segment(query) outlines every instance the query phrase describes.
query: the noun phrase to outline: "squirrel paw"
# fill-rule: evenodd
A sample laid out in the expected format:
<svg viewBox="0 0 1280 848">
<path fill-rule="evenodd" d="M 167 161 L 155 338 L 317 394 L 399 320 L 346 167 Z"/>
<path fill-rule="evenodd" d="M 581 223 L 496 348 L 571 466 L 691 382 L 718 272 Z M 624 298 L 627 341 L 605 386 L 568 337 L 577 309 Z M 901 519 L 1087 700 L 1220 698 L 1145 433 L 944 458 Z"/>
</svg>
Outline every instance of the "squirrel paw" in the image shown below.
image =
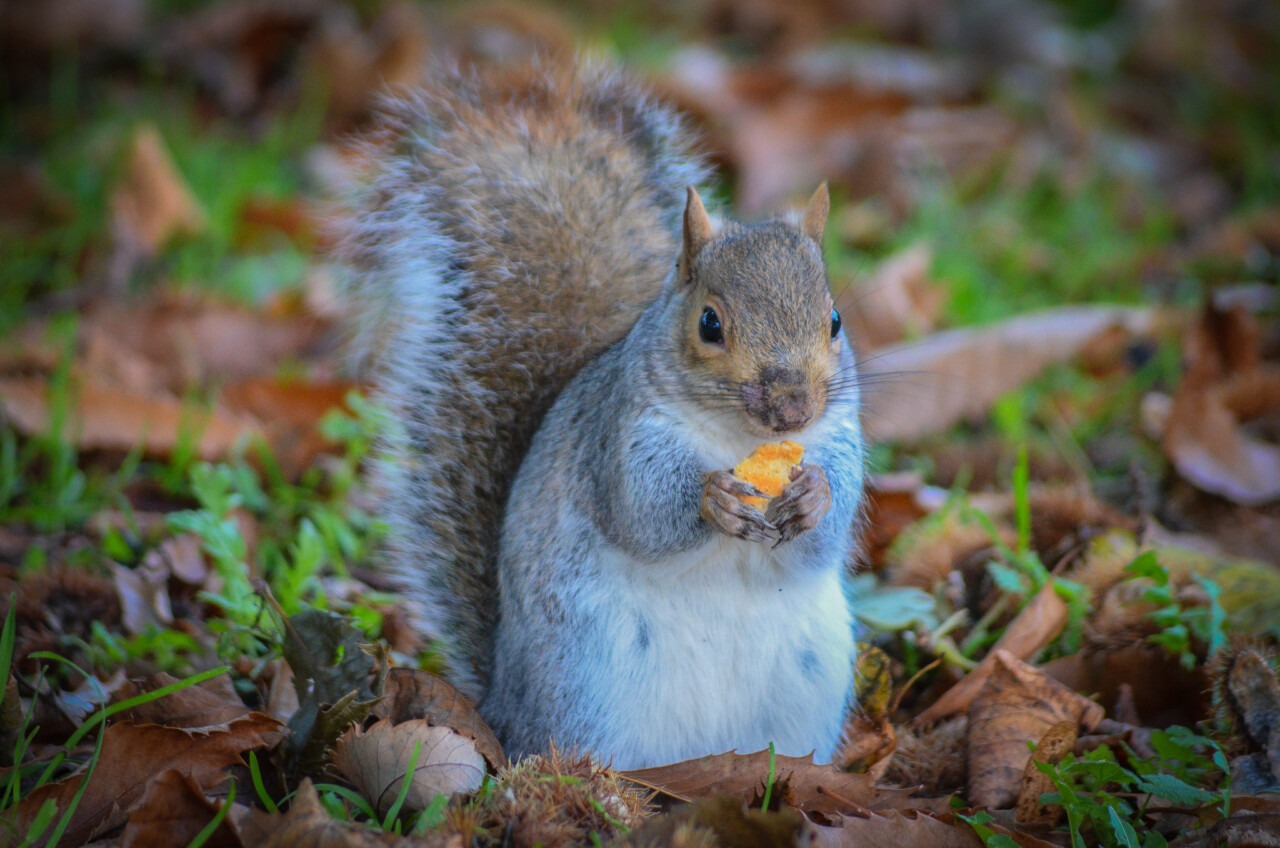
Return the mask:
<svg viewBox="0 0 1280 848">
<path fill-rule="evenodd" d="M 740 500 L 739 496 L 765 496 L 752 485 L 734 476 L 730 471 L 717 470 L 708 473 L 704 487 L 701 509 L 701 516 L 714 528 L 728 535 L 751 542 L 767 542 L 776 543 L 780 538 L 778 530 L 757 508 Z"/>
<path fill-rule="evenodd" d="M 766 519 L 777 528 L 780 536 L 775 546 L 791 541 L 805 531 L 815 529 L 831 505 L 831 493 L 825 473 L 819 466 L 801 465 L 790 472 L 792 481 L 779 496 L 770 502 Z"/>
</svg>

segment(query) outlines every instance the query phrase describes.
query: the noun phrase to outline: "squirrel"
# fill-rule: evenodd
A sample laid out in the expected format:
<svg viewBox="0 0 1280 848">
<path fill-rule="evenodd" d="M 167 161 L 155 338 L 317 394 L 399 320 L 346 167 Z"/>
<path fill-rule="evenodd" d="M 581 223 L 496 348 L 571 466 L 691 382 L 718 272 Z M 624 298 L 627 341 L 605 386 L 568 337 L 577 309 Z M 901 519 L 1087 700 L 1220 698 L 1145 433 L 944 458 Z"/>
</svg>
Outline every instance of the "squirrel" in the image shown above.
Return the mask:
<svg viewBox="0 0 1280 848">
<path fill-rule="evenodd" d="M 450 681 L 472 698 L 514 758 L 555 746 L 588 750 L 616 768 L 638 768 L 773 743 L 779 753 L 829 761 L 837 749 L 851 695 L 856 643 L 844 583 L 860 513 L 864 457 L 855 362 L 830 295 L 821 244 L 830 203 L 823 183 L 802 212 L 752 223 L 713 223 L 695 188 L 710 176 L 679 116 L 614 68 L 586 65 L 444 72 L 383 105 L 382 130 L 366 153 L 374 171 L 355 200 L 342 248 L 354 295 L 384 337 L 377 396 L 394 421 L 378 472 L 390 537 L 388 559 L 415 628 L 441 638 Z M 762 494 L 727 470 L 760 444 L 786 438 L 804 444 L 805 460 L 764 513 L 741 499 Z"/>
</svg>

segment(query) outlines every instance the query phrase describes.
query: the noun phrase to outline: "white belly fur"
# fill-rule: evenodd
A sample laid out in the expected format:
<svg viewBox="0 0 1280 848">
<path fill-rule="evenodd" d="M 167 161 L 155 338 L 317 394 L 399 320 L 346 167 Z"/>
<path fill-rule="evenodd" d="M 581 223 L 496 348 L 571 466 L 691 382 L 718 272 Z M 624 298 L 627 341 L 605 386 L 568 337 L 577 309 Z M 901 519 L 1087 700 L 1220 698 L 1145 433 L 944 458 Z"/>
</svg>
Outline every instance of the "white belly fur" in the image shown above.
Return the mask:
<svg viewBox="0 0 1280 848">
<path fill-rule="evenodd" d="M 605 711 L 618 725 L 606 731 L 617 768 L 636 768 L 674 762 L 712 752 L 761 750 L 773 742 L 779 754 L 803 756 L 813 752 L 820 763 L 829 760 L 838 739 L 851 686 L 855 643 L 838 569 L 795 568 L 789 547 L 770 552 L 768 547 L 718 536 L 705 546 L 658 566 L 632 561 L 621 552 L 607 570 L 616 580 L 606 581 L 593 601 L 613 607 L 610 650 L 600 652 L 599 667 L 587 672 L 609 683 L 597 689 L 613 702 Z"/>
</svg>

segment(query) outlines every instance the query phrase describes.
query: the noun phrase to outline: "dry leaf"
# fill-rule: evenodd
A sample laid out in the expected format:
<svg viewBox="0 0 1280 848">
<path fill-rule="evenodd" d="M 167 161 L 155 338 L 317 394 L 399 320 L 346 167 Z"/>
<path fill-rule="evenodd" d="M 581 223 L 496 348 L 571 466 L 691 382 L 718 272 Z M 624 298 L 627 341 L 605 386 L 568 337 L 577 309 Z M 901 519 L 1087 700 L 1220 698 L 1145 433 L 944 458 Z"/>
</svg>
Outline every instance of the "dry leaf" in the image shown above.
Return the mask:
<svg viewBox="0 0 1280 848">
<path fill-rule="evenodd" d="M 283 814 L 236 806 L 229 815 L 230 826 L 244 845 L 263 848 L 389 848 L 421 844 L 421 841 L 371 829 L 364 824 L 334 819 L 322 805 L 310 778 L 304 778 L 294 796 L 287 812 Z M 460 842 L 456 848 L 464 848 Z"/>
<path fill-rule="evenodd" d="M 1057 764 L 1066 754 L 1071 753 L 1078 737 L 1078 727 L 1075 722 L 1063 721 L 1054 725 L 1039 738 L 1036 748 L 1025 767 L 1016 805 L 1016 820 L 1020 822 L 1043 823 L 1055 826 L 1063 811 L 1060 805 L 1045 806 L 1040 803 L 1040 796 L 1055 790 L 1052 780 L 1034 764 L 1039 763 Z"/>
<path fill-rule="evenodd" d="M 1100 706 L 1068 689 L 1005 651 L 995 651 L 996 665 L 984 688 L 974 700 L 969 710 L 969 799 L 976 805 L 997 808 L 1007 807 L 1016 801 L 1030 754 L 1025 743 L 1029 739 L 1040 739 L 1054 725 L 1064 721 L 1091 729 L 1104 717 Z"/>
<path fill-rule="evenodd" d="M 1109 710 L 1117 703 L 1121 685 L 1127 683 L 1132 687 L 1134 706 L 1144 723 L 1159 726 L 1174 724 L 1192 726 L 1207 716 L 1206 681 L 1203 671 L 1186 669 L 1166 649 L 1129 638 L 1126 642 L 1092 650 L 1086 650 L 1051 661 L 1042 667 L 1043 672 L 1075 691 L 1095 693 L 1099 703 Z"/>
<path fill-rule="evenodd" d="M 251 417 L 218 410 L 202 412 L 173 397 L 125 394 L 86 384 L 81 387 L 71 407 L 66 432 L 80 450 L 108 450 L 128 452 L 141 443 L 149 456 L 167 456 L 182 442 L 186 433 L 199 433 L 194 448 L 200 458 L 210 460 L 221 457 L 261 432 L 261 424 Z M 27 436 L 48 432 L 51 417 L 48 383 L 38 378 L 0 379 L 0 411 L 17 430 Z"/>
<path fill-rule="evenodd" d="M 380 718 L 388 718 L 395 724 L 415 719 L 426 719 L 431 725 L 446 727 L 475 742 L 477 749 L 492 768 L 496 769 L 507 763 L 500 741 L 478 712 L 474 704 L 454 686 L 444 679 L 420 670 L 405 668 L 394 668 L 388 674 L 382 700 L 374 707 L 372 714 Z"/>
<path fill-rule="evenodd" d="M 156 126 L 145 123 L 136 130 L 129 143 L 128 162 L 124 178 L 114 189 L 110 199 L 113 232 L 127 250 L 147 257 L 154 256 L 175 234 L 197 234 L 205 227 L 205 215 L 173 163 Z"/>
<path fill-rule="evenodd" d="M 422 811 L 437 794 L 451 795 L 473 791 L 479 787 L 485 774 L 485 763 L 474 742 L 445 727 L 433 727 L 425 720 L 416 719 L 393 725 L 389 719 L 382 719 L 365 731 L 358 726 L 351 728 L 338 739 L 333 764 L 382 815 L 393 804 L 407 775 L 415 748 L 420 742 L 420 750 L 410 778 L 410 785 L 402 810 L 407 813 Z"/>
<path fill-rule="evenodd" d="M 392 2 L 382 6 L 380 16 L 367 31 L 361 31 L 354 15 L 327 14 L 309 47 L 312 72 L 325 81 L 329 114 L 340 127 L 362 117 L 378 95 L 388 89 L 411 85 L 421 74 L 427 57 L 430 37 L 420 10 L 406 2 Z"/>
<path fill-rule="evenodd" d="M 206 685 L 195 685 L 183 688 L 162 697 L 137 706 L 119 714 L 119 720 L 127 720 L 137 724 L 156 724 L 198 732 L 229 729 L 231 723 L 244 718 L 270 721 L 269 717 L 259 712 L 252 712 L 234 692 L 218 691 Z M 160 672 L 141 681 L 128 683 L 117 693 L 114 700 L 118 702 L 177 682 L 177 678 L 164 672 Z M 274 735 L 264 734 L 268 747 L 282 735 L 278 732 Z"/>
<path fill-rule="evenodd" d="M 264 433 L 278 462 L 289 476 L 296 476 L 312 464 L 319 455 L 332 449 L 332 445 L 320 432 L 319 425 L 325 414 L 334 409 L 345 409 L 345 398 L 356 386 L 347 380 L 308 384 L 284 381 L 266 377 L 244 380 L 226 387 L 221 395 L 222 407 L 233 413 L 246 415 L 264 423 Z"/>
<path fill-rule="evenodd" d="M 913 726 L 921 727 L 968 710 L 972 701 L 977 697 L 1000 664 L 999 653 L 1004 652 L 1019 659 L 1029 660 L 1056 638 L 1066 624 L 1068 617 L 1068 607 L 1057 595 L 1051 579 L 1009 624 L 999 639 L 980 663 L 936 702 L 914 719 Z"/>
<path fill-rule="evenodd" d="M 1181 476 L 1200 488 L 1246 506 L 1257 506 L 1280 499 L 1280 445 L 1251 436 L 1241 425 L 1253 419 L 1280 414 L 1280 367 L 1260 367 L 1202 387 L 1192 384 L 1183 387 L 1174 401 L 1164 428 L 1163 447 Z"/>
<path fill-rule="evenodd" d="M 686 801 L 728 794 L 748 802 L 767 781 L 769 770 L 769 752 L 761 751 L 746 755 L 731 753 L 709 756 L 665 766 L 618 773 L 624 778 Z M 787 781 L 796 807 L 806 812 L 838 813 L 842 811 L 894 808 L 903 804 L 908 790 L 875 786 L 871 776 L 840 772 L 831 766 L 814 764 L 811 757 L 790 757 L 778 755 L 774 758 L 776 779 Z"/>
<path fill-rule="evenodd" d="M 863 558 L 874 572 L 885 566 L 888 549 L 904 530 L 928 514 L 930 510 L 922 503 L 921 490 L 925 488 L 922 475 L 915 472 L 890 474 L 871 474 L 867 480 L 865 506 L 866 516 L 862 540 Z"/>
<path fill-rule="evenodd" d="M 863 817 L 845 817 L 838 828 L 821 826 L 814 828 L 817 835 L 814 845 L 820 848 L 880 848 L 884 846 L 928 846 L 932 848 L 982 848 L 983 842 L 966 822 L 946 822 L 924 813 L 895 811 L 883 814 L 873 814 Z"/>
<path fill-rule="evenodd" d="M 843 291 L 835 300 L 840 313 L 851 321 L 851 336 L 862 353 L 893 343 L 920 336 L 933 331 L 947 294 L 928 277 L 933 254 L 926 244 L 917 244 L 885 260 L 863 280 Z"/>
<path fill-rule="evenodd" d="M 809 843 L 808 835 L 813 829 L 804 816 L 792 809 L 773 810 L 749 809 L 744 801 L 735 795 L 713 797 L 680 807 L 667 815 L 652 817 L 617 843 L 628 848 L 692 848 L 696 846 L 743 846 L 747 848 L 788 848 Z"/>
<path fill-rule="evenodd" d="M 865 426 L 871 440 L 912 440 L 943 431 L 964 420 L 976 420 L 985 416 L 996 399 L 1026 382 L 1050 365 L 1071 358 L 1094 338 L 1120 325 L 1132 334 L 1148 334 L 1156 328 L 1156 315 L 1152 310 L 1115 307 L 1071 306 L 1019 317 L 987 326 L 946 331 L 915 342 L 885 349 L 866 365 L 864 381 L 877 383 L 863 392 Z"/>
<path fill-rule="evenodd" d="M 109 565 L 121 604 L 124 630 L 131 635 L 140 634 L 150 627 L 167 626 L 174 620 L 165 582 L 150 580 L 142 568 L 132 569 L 112 561 Z"/>
<path fill-rule="evenodd" d="M 154 725 L 135 725 L 131 722 L 118 722 L 106 727 L 101 754 L 63 838 L 63 844 L 76 845 L 124 824 L 128 813 L 143 796 L 150 781 L 170 768 L 190 777 L 202 791 L 218 786 L 227 776 L 222 769 L 232 765 L 243 765 L 242 752 L 269 745 L 271 739 L 278 738 L 278 722 L 258 714 L 230 723 L 228 730 L 200 733 Z M 22 800 L 9 814 L 18 834 L 25 833 L 42 805 L 52 798 L 62 810 L 67 810 L 86 777 L 81 773 L 37 789 Z"/>
<path fill-rule="evenodd" d="M 129 815 L 120 843 L 121 848 L 167 848 L 171 846 L 189 844 L 212 819 L 219 809 L 219 805 L 208 800 L 199 784 L 188 775 L 172 768 L 160 774 L 149 782 L 143 795 Z M 203 844 L 217 848 L 240 848 L 241 844 L 224 820 Z"/>
</svg>

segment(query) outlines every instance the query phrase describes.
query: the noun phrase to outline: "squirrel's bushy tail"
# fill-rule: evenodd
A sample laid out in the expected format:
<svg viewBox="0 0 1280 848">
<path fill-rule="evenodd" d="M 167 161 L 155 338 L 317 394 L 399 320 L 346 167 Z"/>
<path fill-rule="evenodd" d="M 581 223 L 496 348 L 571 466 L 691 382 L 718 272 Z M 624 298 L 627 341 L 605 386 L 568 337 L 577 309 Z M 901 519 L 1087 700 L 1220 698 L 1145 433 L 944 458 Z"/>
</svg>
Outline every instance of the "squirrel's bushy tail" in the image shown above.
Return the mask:
<svg viewBox="0 0 1280 848">
<path fill-rule="evenodd" d="M 663 286 L 677 258 L 686 186 L 707 176 L 674 112 L 653 102 L 642 89 L 607 67 L 447 73 L 385 108 L 385 130 L 369 148 L 378 171 L 354 202 L 341 252 L 353 278 L 349 290 L 382 340 L 377 346 L 379 396 L 396 421 L 380 468 L 394 574 L 418 627 L 443 639 L 453 681 L 470 696 L 481 698 L 488 681 L 498 606 L 496 557 L 502 510 L 518 466 L 545 411 L 581 366 L 624 335 Z"/>
</svg>

